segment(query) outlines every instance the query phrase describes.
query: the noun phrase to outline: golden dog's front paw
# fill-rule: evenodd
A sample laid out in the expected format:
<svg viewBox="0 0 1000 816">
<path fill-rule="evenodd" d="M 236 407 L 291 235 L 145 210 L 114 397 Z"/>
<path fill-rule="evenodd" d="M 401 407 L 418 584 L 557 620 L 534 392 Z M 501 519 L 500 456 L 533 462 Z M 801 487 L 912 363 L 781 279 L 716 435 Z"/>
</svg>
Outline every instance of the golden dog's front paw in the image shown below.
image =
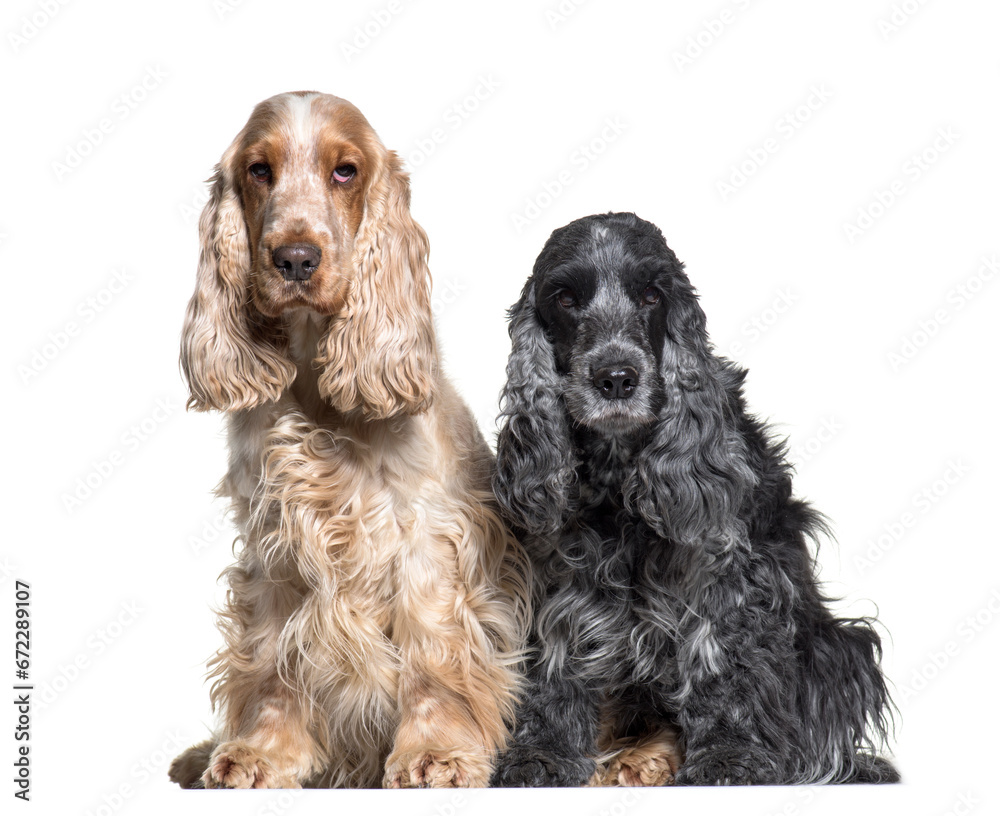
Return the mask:
<svg viewBox="0 0 1000 816">
<path fill-rule="evenodd" d="M 488 783 L 492 767 L 486 756 L 465 755 L 429 750 L 392 755 L 387 762 L 383 785 L 387 788 L 408 788 L 423 787 L 438 788 L 461 787 L 485 787 Z"/>
<path fill-rule="evenodd" d="M 601 784 L 633 787 L 661 786 L 673 784 L 677 766 L 670 755 L 658 755 L 643 751 L 625 751 L 621 756 L 611 761 L 604 776 L 605 781 Z"/>
<path fill-rule="evenodd" d="M 615 786 L 642 787 L 672 785 L 683 758 L 679 749 L 677 732 L 671 728 L 664 728 L 659 731 L 636 741 L 620 740 L 615 750 L 601 763 L 588 784 L 598 786 Z"/>
<path fill-rule="evenodd" d="M 235 741 L 222 744 L 212 754 L 208 767 L 203 776 L 204 788 L 277 788 L 300 787 L 295 780 L 281 776 L 264 754 L 244 743 Z"/>
</svg>

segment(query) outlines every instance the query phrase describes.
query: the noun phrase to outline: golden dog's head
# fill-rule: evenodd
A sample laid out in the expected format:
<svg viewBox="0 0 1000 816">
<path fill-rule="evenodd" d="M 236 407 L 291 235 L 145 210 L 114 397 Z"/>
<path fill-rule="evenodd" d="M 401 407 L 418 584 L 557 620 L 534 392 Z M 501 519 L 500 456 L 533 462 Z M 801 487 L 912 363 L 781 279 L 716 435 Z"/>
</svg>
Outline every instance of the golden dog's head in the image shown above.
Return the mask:
<svg viewBox="0 0 1000 816">
<path fill-rule="evenodd" d="M 277 398 L 295 377 L 296 368 L 288 354 L 288 317 L 303 309 L 326 318 L 326 331 L 315 363 L 321 370 L 318 383 L 322 395 L 338 410 L 374 419 L 425 410 L 429 402 L 437 359 L 431 314 L 426 235 L 410 216 L 408 179 L 395 152 L 387 151 L 363 115 L 349 102 L 329 95 L 301 92 L 277 95 L 259 104 L 220 162 L 213 177 L 211 196 L 200 220 L 201 250 L 196 291 L 189 305 L 182 338 L 181 364 L 191 391 L 189 406 L 199 409 L 240 410 Z"/>
</svg>

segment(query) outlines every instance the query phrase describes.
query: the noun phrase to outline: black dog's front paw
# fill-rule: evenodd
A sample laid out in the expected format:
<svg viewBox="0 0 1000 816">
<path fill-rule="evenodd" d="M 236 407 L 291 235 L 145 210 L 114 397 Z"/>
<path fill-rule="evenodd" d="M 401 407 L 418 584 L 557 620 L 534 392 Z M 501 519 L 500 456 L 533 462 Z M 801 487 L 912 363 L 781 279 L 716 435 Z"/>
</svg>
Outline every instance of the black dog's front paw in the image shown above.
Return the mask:
<svg viewBox="0 0 1000 816">
<path fill-rule="evenodd" d="M 772 784 L 777 782 L 774 764 L 765 757 L 760 749 L 748 746 L 726 745 L 696 750 L 689 752 L 676 777 L 676 785 L 739 785 Z"/>
<path fill-rule="evenodd" d="M 584 757 L 563 757 L 552 751 L 530 746 L 521 746 L 515 745 L 500 759 L 490 784 L 495 787 L 578 787 L 584 785 L 595 771 L 595 763 L 591 759 Z"/>
</svg>

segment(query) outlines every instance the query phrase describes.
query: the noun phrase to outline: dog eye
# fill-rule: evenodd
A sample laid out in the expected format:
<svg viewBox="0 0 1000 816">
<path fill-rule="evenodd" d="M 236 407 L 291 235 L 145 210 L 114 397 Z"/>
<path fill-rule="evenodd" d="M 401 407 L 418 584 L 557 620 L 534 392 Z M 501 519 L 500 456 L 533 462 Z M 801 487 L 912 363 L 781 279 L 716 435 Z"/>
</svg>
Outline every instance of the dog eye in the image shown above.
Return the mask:
<svg viewBox="0 0 1000 816">
<path fill-rule="evenodd" d="M 564 308 L 571 308 L 577 305 L 577 300 L 575 295 L 571 289 L 561 289 L 556 294 L 556 299 L 560 306 Z"/>
<path fill-rule="evenodd" d="M 643 304 L 648 305 L 655 305 L 660 302 L 661 294 L 657 288 L 650 286 L 645 289 L 643 295 Z"/>
<path fill-rule="evenodd" d="M 250 165 L 249 172 L 256 180 L 264 182 L 270 182 L 272 175 L 271 167 L 265 163 L 258 162 Z"/>
<path fill-rule="evenodd" d="M 355 166 L 348 164 L 338 166 L 334 169 L 332 177 L 333 181 L 343 184 L 349 182 L 356 174 L 356 170 Z"/>
</svg>

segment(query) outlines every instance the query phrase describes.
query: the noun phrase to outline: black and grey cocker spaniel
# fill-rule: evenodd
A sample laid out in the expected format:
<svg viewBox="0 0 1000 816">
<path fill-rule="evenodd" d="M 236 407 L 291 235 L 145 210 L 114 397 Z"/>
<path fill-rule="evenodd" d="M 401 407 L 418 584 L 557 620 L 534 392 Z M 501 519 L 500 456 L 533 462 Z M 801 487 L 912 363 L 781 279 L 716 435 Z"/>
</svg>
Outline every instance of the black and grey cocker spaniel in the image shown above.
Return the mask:
<svg viewBox="0 0 1000 816">
<path fill-rule="evenodd" d="M 511 315 L 512 351 L 502 406 L 495 491 L 510 521 L 520 529 L 535 566 L 534 660 L 512 744 L 497 768 L 493 784 L 508 786 L 607 784 L 756 784 L 898 781 L 896 769 L 876 752 L 885 743 L 892 707 L 879 665 L 881 644 L 870 620 L 834 618 L 819 588 L 809 544 L 824 528 L 822 516 L 794 496 L 784 446 L 745 408 L 742 368 L 714 354 L 696 293 L 658 228 L 630 213 L 584 217 L 551 234 Z"/>
</svg>

